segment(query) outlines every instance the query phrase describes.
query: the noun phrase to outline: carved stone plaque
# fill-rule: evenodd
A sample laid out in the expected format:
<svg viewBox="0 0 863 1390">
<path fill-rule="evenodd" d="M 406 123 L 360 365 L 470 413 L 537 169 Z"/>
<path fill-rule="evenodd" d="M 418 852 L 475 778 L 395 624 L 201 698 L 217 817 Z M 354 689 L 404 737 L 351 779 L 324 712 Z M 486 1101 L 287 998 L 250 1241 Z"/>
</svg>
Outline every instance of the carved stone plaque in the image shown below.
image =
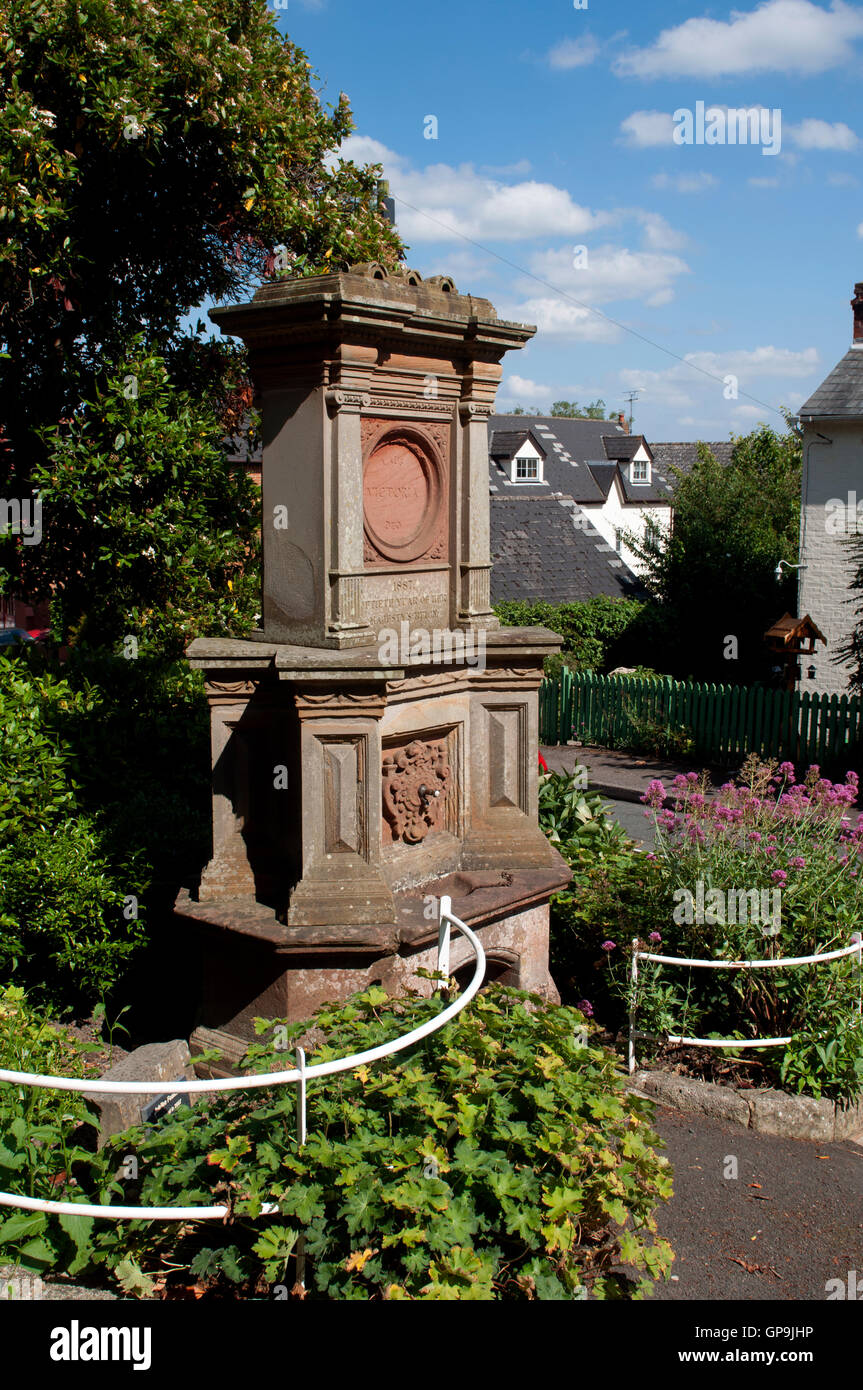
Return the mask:
<svg viewBox="0 0 863 1390">
<path fill-rule="evenodd" d="M 363 492 L 366 565 L 409 564 L 423 559 L 444 558 L 447 547 L 446 471 L 439 450 L 441 441 L 432 437 L 428 425 L 400 426 L 393 422 L 363 421 L 365 458 Z"/>
<path fill-rule="evenodd" d="M 419 454 L 403 442 L 385 442 L 375 450 L 366 467 L 364 482 L 365 515 L 367 527 L 379 544 L 393 549 L 409 547 L 422 528 L 432 502 L 433 484 L 428 468 L 424 466 Z"/>
<path fill-rule="evenodd" d="M 447 740 L 443 738 L 429 741 L 414 740 L 401 747 L 385 750 L 382 772 L 383 814 L 393 841 L 400 840 L 414 844 L 421 842 L 432 830 L 445 828 L 447 819 L 447 795 L 450 789 L 451 777 Z"/>
</svg>

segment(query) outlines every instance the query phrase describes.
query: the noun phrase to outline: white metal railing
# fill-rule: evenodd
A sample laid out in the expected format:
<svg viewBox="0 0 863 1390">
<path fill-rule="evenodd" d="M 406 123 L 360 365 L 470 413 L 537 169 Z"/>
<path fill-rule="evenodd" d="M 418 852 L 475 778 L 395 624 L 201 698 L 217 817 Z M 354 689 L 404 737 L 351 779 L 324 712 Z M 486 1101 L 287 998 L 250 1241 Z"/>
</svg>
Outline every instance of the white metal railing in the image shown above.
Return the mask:
<svg viewBox="0 0 863 1390">
<path fill-rule="evenodd" d="M 473 976 L 463 993 L 435 1017 L 392 1042 L 334 1061 L 307 1066 L 303 1047 L 295 1048 L 297 1068 L 250 1076 L 169 1083 L 171 1093 L 189 1094 L 256 1089 L 287 1084 L 297 1084 L 297 1132 L 300 1145 L 306 1142 L 306 1084 L 310 1079 L 341 1073 L 403 1051 L 444 1027 L 470 1003 L 482 986 L 486 965 L 485 952 L 476 934 L 451 912 L 451 897 L 441 897 L 437 951 L 438 972 L 448 978 L 451 928 L 461 931 L 473 949 L 477 960 Z M 0 1206 L 57 1214 L 70 1214 L 118 1220 L 219 1220 L 229 1215 L 228 1205 L 201 1207 L 142 1207 L 53 1201 L 0 1192 Z M 0 1082 L 89 1094 L 162 1094 L 166 1082 L 87 1081 L 0 1069 Z M 279 1211 L 278 1204 L 266 1203 L 261 1214 L 271 1215 Z M 445 980 L 439 980 L 434 989 L 444 989 Z"/>
<path fill-rule="evenodd" d="M 636 1070 L 635 1040 L 664 1040 L 666 1044 L 722 1048 L 763 1048 L 789 1045 L 792 1037 L 747 1040 L 743 1039 L 705 1039 L 680 1036 L 665 1036 L 637 1030 L 635 1026 L 638 961 L 643 960 L 661 964 L 708 969 L 730 970 L 783 968 L 825 963 L 856 954 L 858 972 L 863 964 L 863 934 L 854 932 L 850 946 L 833 951 L 809 956 L 743 961 L 732 961 L 670 957 L 640 950 L 638 938 L 633 938 L 630 980 L 629 1036 L 628 1043 L 628 1067 L 630 1075 Z M 858 1012 L 863 1013 L 863 972 L 861 972 L 860 997 L 858 1001 Z"/>
</svg>

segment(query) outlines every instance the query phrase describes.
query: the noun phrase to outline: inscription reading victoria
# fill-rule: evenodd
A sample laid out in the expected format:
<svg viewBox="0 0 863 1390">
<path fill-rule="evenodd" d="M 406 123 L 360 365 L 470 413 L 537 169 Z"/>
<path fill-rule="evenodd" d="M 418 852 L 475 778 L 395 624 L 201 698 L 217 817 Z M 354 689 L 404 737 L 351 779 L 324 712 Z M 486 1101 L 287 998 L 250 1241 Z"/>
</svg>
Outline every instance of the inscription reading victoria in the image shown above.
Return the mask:
<svg viewBox="0 0 863 1390">
<path fill-rule="evenodd" d="M 373 567 L 395 563 L 410 564 L 424 559 L 443 558 L 447 547 L 447 495 L 445 449 L 424 422 L 401 425 L 367 419 L 363 423 L 363 440 L 366 457 L 364 469 L 363 493 L 366 566 Z"/>
</svg>

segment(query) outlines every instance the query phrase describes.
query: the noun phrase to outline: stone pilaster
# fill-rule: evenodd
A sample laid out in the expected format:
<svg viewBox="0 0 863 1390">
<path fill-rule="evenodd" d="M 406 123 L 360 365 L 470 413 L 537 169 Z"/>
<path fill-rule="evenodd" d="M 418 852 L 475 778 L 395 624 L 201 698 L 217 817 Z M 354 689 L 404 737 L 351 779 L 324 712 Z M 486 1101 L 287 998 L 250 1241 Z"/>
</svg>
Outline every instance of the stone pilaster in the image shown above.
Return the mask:
<svg viewBox="0 0 863 1390">
<path fill-rule="evenodd" d="M 368 645 L 374 642 L 375 634 L 362 611 L 363 521 L 363 446 L 361 428 L 361 411 L 369 408 L 370 396 L 364 392 L 335 389 L 325 392 L 329 422 L 329 474 L 325 498 L 331 523 L 325 543 L 329 551 L 329 592 L 327 596 L 327 635 L 341 647 Z"/>
<path fill-rule="evenodd" d="M 459 508 L 459 599 L 457 617 L 458 626 L 473 629 L 498 627 L 499 623 L 490 606 L 490 511 L 488 503 L 488 457 L 487 422 L 493 408 L 489 403 L 466 400 L 459 404 L 461 462 Z"/>
<path fill-rule="evenodd" d="M 327 692 L 301 691 L 294 696 L 300 722 L 302 781 L 302 877 L 290 897 L 288 927 L 332 924 L 359 925 L 395 922 L 394 897 L 381 871 L 381 721 L 385 706 L 385 693 L 343 690 Z"/>
<path fill-rule="evenodd" d="M 213 855 L 202 876 L 199 895 L 204 902 L 255 894 L 254 874 L 248 857 L 244 833 L 249 812 L 249 774 L 248 749 L 240 725 L 255 687 L 253 682 L 239 681 L 231 683 L 207 683 L 211 722 Z"/>
</svg>

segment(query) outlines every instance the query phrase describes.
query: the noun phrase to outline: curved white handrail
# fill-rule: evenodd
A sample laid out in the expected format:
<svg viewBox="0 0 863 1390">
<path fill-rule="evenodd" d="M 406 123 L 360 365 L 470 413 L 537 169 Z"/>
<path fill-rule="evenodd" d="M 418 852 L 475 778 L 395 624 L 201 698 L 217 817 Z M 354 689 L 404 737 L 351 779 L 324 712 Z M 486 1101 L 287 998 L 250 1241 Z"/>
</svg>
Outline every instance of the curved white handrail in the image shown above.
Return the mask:
<svg viewBox="0 0 863 1390">
<path fill-rule="evenodd" d="M 863 968 L 863 936 L 856 931 L 850 946 L 833 951 L 802 957 L 767 959 L 751 961 L 727 961 L 663 956 L 638 949 L 638 938 L 633 938 L 631 971 L 632 1003 L 629 1013 L 628 1067 L 630 1075 L 636 1070 L 635 1040 L 665 1040 L 666 1044 L 733 1049 L 778 1047 L 789 1045 L 793 1040 L 791 1036 L 763 1039 L 703 1039 L 683 1036 L 659 1035 L 634 1029 L 635 1001 L 634 992 L 638 977 L 638 960 L 645 960 L 663 964 L 728 970 L 743 969 L 783 968 L 828 962 L 855 954 L 859 964 Z M 863 1013 L 863 978 L 861 978 L 861 995 L 858 1011 Z"/>
<path fill-rule="evenodd" d="M 791 967 L 804 964 L 825 962 L 860 952 L 861 946 L 856 941 L 853 945 L 830 952 L 816 954 L 804 957 L 767 959 L 748 961 L 726 961 L 714 959 L 695 959 L 664 956 L 641 951 L 636 952 L 639 959 L 667 964 L 720 969 L 746 969 Z"/>
<path fill-rule="evenodd" d="M 438 955 L 448 965 L 450 928 L 454 927 L 463 933 L 476 954 L 476 965 L 472 979 L 462 994 L 435 1017 L 392 1042 L 330 1062 L 248 1077 L 170 1083 L 171 1094 L 258 1089 L 263 1087 L 301 1082 L 346 1071 L 403 1051 L 444 1027 L 469 1004 L 481 988 L 486 968 L 485 954 L 479 938 L 466 924 L 452 914 L 450 897 L 440 899 Z M 0 1192 L 0 1206 L 57 1214 L 67 1214 L 125 1220 L 214 1220 L 226 1217 L 231 1209 L 226 1205 L 181 1208 L 117 1206 L 46 1200 Z M 161 1094 L 165 1089 L 166 1082 L 94 1082 L 0 1070 L 0 1082 L 91 1094 Z M 278 1213 L 278 1204 L 263 1204 L 261 1215 Z"/>
</svg>

